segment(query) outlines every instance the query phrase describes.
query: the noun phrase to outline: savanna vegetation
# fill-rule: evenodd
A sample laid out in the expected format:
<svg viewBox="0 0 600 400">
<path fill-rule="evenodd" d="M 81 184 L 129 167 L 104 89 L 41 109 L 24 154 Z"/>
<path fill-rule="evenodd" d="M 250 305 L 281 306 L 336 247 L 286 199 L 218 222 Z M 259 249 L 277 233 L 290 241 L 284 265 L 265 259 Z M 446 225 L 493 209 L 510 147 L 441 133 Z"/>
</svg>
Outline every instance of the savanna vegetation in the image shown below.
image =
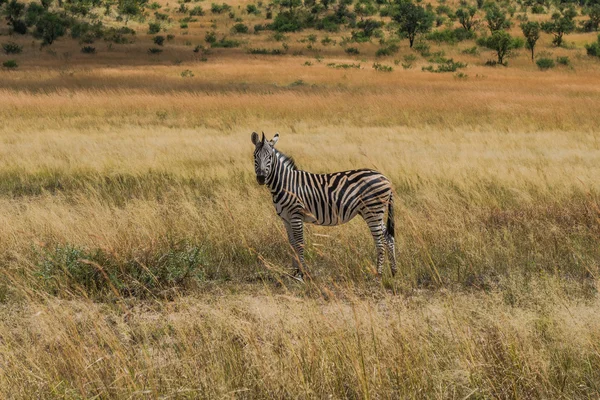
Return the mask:
<svg viewBox="0 0 600 400">
<path fill-rule="evenodd" d="M 600 44 L 597 1 L 478 1 L 336 0 L 224 1 L 36 1 L 0 1 L 0 398 L 58 398 L 596 398 L 600 396 L 600 180 Z M 398 275 L 376 277 L 374 246 L 367 227 L 359 220 L 335 228 L 308 226 L 306 256 L 311 273 L 304 285 L 289 278 L 292 252 L 267 190 L 255 183 L 250 132 L 282 135 L 277 147 L 295 158 L 300 168 L 322 173 L 361 167 L 376 168 L 390 178 L 395 189 Z"/>
</svg>

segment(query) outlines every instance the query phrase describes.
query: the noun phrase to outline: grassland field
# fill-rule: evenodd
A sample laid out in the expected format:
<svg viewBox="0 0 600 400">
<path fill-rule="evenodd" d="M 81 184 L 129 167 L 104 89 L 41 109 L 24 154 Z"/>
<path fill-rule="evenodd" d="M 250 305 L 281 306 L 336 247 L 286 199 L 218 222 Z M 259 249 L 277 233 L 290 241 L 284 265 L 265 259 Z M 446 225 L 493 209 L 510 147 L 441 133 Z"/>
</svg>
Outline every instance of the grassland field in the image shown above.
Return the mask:
<svg viewBox="0 0 600 400">
<path fill-rule="evenodd" d="M 95 54 L 82 54 L 78 41 L 65 37 L 42 49 L 31 37 L 10 36 L 0 28 L 0 43 L 10 39 L 24 46 L 22 54 L 0 57 L 17 59 L 18 69 L 0 69 L 0 397 L 7 399 L 359 398 L 480 399 L 600 399 L 600 59 L 587 56 L 583 45 L 596 39 L 593 32 L 566 35 L 567 47 L 552 47 L 550 35 L 543 34 L 536 51 L 549 57 L 568 56 L 572 63 L 541 72 L 525 49 L 519 50 L 504 68 L 483 65 L 494 55 L 482 47 L 476 55 L 461 52 L 476 43 L 431 44 L 432 49 L 467 64 L 460 74 L 421 71 L 431 62 L 419 55 L 407 70 L 394 61 L 415 53 L 404 39 L 396 55 L 376 58 L 377 42 L 356 44 L 361 54 L 349 56 L 339 44 L 350 32 L 327 33 L 336 44 L 322 45 L 323 31 L 306 30 L 275 39 L 272 32 L 232 35 L 229 16 L 205 14 L 184 29 L 178 27 L 175 2 L 158 1 L 171 20 L 162 28 L 173 36 L 158 54 L 147 54 L 153 45 L 146 21 L 130 20 L 127 25 L 138 32 L 133 44 L 111 45 L 98 40 Z M 375 246 L 362 219 L 334 228 L 306 226 L 306 258 L 312 274 L 304 285 L 289 278 L 292 253 L 267 189 L 255 183 L 250 132 L 280 133 L 279 149 L 294 157 L 302 170 L 329 172 L 362 167 L 377 168 L 393 181 L 396 198 L 398 276 L 375 276 Z M 243 42 L 239 48 L 192 51 L 209 29 Z M 264 16 L 245 15 L 246 0 L 229 2 L 249 25 L 264 23 Z M 284 42 L 288 48 L 283 55 L 249 55 L 250 48 L 281 49 Z M 375 62 L 393 67 L 391 73 L 372 69 Z M 336 68 L 330 64 L 360 64 L 360 68 Z M 310 33 L 319 39 L 307 49 Z"/>
</svg>

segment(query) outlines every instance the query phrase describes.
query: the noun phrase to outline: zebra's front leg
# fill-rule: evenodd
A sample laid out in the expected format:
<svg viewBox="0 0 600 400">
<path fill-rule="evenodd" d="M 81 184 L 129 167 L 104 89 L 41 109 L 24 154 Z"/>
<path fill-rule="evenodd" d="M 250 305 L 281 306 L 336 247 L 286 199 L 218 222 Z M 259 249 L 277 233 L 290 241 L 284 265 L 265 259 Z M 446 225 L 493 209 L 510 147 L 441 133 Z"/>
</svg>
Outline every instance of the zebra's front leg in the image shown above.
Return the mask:
<svg viewBox="0 0 600 400">
<path fill-rule="evenodd" d="M 293 264 L 295 271 L 295 275 L 302 278 L 305 271 L 307 271 L 304 258 L 304 249 L 303 226 L 303 222 L 301 218 L 293 218 L 289 221 L 284 220 L 289 242 L 294 251 Z"/>
</svg>

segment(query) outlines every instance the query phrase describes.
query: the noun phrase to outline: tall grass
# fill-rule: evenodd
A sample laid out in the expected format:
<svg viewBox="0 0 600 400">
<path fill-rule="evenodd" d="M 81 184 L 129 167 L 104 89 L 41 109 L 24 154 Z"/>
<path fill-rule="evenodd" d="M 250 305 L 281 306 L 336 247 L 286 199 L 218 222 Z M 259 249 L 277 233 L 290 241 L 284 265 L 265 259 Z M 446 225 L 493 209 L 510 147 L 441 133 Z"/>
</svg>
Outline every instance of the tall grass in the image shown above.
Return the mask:
<svg viewBox="0 0 600 400">
<path fill-rule="evenodd" d="M 535 73 L 524 67 L 498 70 L 469 65 L 469 80 L 421 73 L 418 69 L 383 75 L 369 70 L 338 71 L 317 63 L 309 69 L 292 56 L 266 60 L 247 59 L 244 66 L 227 57 L 204 64 L 192 79 L 180 79 L 182 65 L 125 65 L 115 68 L 76 62 L 69 73 L 54 59 L 3 74 L 0 89 L 0 398 L 597 398 L 600 378 L 598 279 L 600 272 L 600 167 L 598 74 L 593 64 L 572 72 Z M 275 214 L 268 191 L 254 182 L 250 133 L 255 130 L 282 133 L 278 148 L 294 157 L 302 169 L 320 172 L 366 167 L 379 169 L 391 179 L 396 195 L 398 276 L 375 277 L 375 249 L 365 224 L 358 220 L 336 228 L 307 226 L 306 259 L 312 273 L 304 286 L 289 278 L 291 253 L 282 224 Z M 93 60 L 117 60 L 123 55 L 99 53 Z"/>
</svg>

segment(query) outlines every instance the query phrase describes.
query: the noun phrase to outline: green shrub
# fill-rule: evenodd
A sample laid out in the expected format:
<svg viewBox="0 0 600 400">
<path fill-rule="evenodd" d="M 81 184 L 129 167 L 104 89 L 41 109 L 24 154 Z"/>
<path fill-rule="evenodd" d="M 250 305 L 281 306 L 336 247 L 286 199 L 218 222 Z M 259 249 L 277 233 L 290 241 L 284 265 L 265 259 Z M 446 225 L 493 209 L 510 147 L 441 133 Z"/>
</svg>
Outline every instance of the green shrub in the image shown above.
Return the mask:
<svg viewBox="0 0 600 400">
<path fill-rule="evenodd" d="M 148 53 L 153 55 L 157 55 L 163 52 L 163 50 L 158 48 L 149 48 L 148 51 Z"/>
<path fill-rule="evenodd" d="M 457 69 L 466 67 L 467 65 L 466 63 L 456 62 L 452 59 L 442 59 L 438 64 L 436 68 L 432 66 L 423 67 L 422 70 L 437 73 L 453 72 L 457 71 Z"/>
<path fill-rule="evenodd" d="M 419 53 L 424 57 L 428 57 L 430 54 L 430 45 L 424 42 L 421 41 L 414 44 L 413 49 Z"/>
<path fill-rule="evenodd" d="M 165 37 L 160 35 L 156 36 L 153 39 L 154 44 L 158 45 L 159 46 L 163 46 L 165 39 Z"/>
<path fill-rule="evenodd" d="M 234 33 L 248 34 L 249 30 L 248 26 L 247 26 L 242 23 L 238 23 L 234 25 L 231 30 Z"/>
<path fill-rule="evenodd" d="M 544 57 L 537 59 L 536 62 L 537 66 L 542 70 L 547 70 L 555 67 L 555 63 L 553 59 Z"/>
<path fill-rule="evenodd" d="M 23 46 L 19 45 L 13 42 L 3 43 L 2 46 L 3 50 L 5 54 L 19 54 L 22 52 Z"/>
<path fill-rule="evenodd" d="M 205 36 L 205 41 L 208 43 L 212 44 L 216 42 L 217 41 L 216 32 L 212 31 L 208 32 L 207 32 Z"/>
<path fill-rule="evenodd" d="M 354 47 L 349 47 L 345 49 L 345 51 L 346 53 L 352 55 L 356 55 L 360 54 L 360 52 L 358 48 Z"/>
<path fill-rule="evenodd" d="M 281 55 L 286 53 L 283 50 L 279 49 L 274 49 L 256 48 L 247 49 L 249 54 L 262 55 Z"/>
<path fill-rule="evenodd" d="M 600 57 L 600 35 L 598 35 L 598 37 L 597 41 L 591 44 L 586 44 L 585 46 L 587 53 L 587 55 L 595 57 Z"/>
<path fill-rule="evenodd" d="M 216 14 L 222 14 L 222 13 L 231 11 L 231 6 L 225 3 L 222 3 L 221 5 L 214 3 L 212 3 L 211 6 L 211 13 Z"/>
<path fill-rule="evenodd" d="M 168 15 L 163 13 L 155 12 L 154 15 L 156 20 L 161 21 L 167 21 L 169 16 Z"/>
<path fill-rule="evenodd" d="M 561 65 L 566 66 L 570 66 L 571 63 L 569 57 L 567 56 L 559 56 L 556 58 L 556 62 Z"/>
<path fill-rule="evenodd" d="M 96 48 L 91 46 L 85 46 L 81 48 L 81 52 L 85 54 L 95 54 L 96 52 Z"/>
<path fill-rule="evenodd" d="M 373 69 L 380 72 L 392 72 L 393 70 L 394 69 L 390 66 L 388 66 L 378 63 L 374 63 L 372 66 Z"/>
<path fill-rule="evenodd" d="M 7 60 L 2 63 L 3 67 L 7 69 L 16 69 L 18 66 L 18 64 L 16 60 L 14 60 L 10 59 L 12 60 Z"/>
<path fill-rule="evenodd" d="M 352 64 L 342 63 L 339 64 L 335 63 L 329 63 L 328 62 L 327 67 L 338 69 L 360 69 L 360 63 L 350 63 Z"/>
<path fill-rule="evenodd" d="M 149 26 L 148 33 L 149 34 L 155 34 L 160 32 L 161 28 L 161 27 L 160 23 L 156 22 L 151 22 L 147 25 Z"/>
<path fill-rule="evenodd" d="M 211 47 L 216 48 L 232 48 L 239 47 L 241 43 L 238 41 L 231 39 L 227 39 L 224 37 L 219 40 L 212 43 L 211 42 Z"/>
<path fill-rule="evenodd" d="M 124 35 L 131 35 L 131 36 L 135 35 L 135 31 L 129 28 L 125 27 L 117 28 L 113 27 L 106 29 L 103 33 L 104 40 L 118 44 L 132 43 L 134 38 L 128 38 Z"/>
<path fill-rule="evenodd" d="M 247 4 L 246 6 L 246 10 L 248 14 L 259 15 L 260 13 L 260 11 L 255 4 Z"/>
<path fill-rule="evenodd" d="M 190 16 L 201 16 L 205 15 L 204 11 L 201 6 L 195 6 L 189 13 Z"/>
<path fill-rule="evenodd" d="M 462 50 L 461 52 L 462 54 L 473 55 L 479 55 L 480 53 L 476 45 L 472 47 L 468 48 Z"/>
<path fill-rule="evenodd" d="M 188 23 L 180 23 L 180 28 L 183 29 L 187 29 L 188 27 Z"/>
<path fill-rule="evenodd" d="M 531 13 L 534 14 L 545 14 L 546 12 L 545 8 L 543 5 L 539 4 L 534 4 L 531 9 Z"/>
<path fill-rule="evenodd" d="M 376 52 L 376 56 L 379 57 L 385 56 L 389 56 L 398 52 L 399 48 L 399 46 L 395 43 L 388 43 L 383 47 L 379 48 Z"/>
<path fill-rule="evenodd" d="M 165 289 L 184 286 L 204 277 L 206 263 L 204 253 L 199 247 L 186 243 L 172 244 L 162 252 L 144 252 L 126 259 L 120 259 L 101 249 L 89 250 L 85 248 L 68 245 L 40 250 L 34 275 L 51 295 L 59 295 L 66 292 L 84 290 L 93 296 L 110 296 L 114 295 L 144 297 L 157 295 Z"/>
<path fill-rule="evenodd" d="M 38 20 L 33 31 L 34 38 L 42 39 L 42 45 L 50 45 L 57 39 L 65 34 L 70 23 L 68 19 L 62 15 L 49 12 L 45 12 Z"/>
</svg>

